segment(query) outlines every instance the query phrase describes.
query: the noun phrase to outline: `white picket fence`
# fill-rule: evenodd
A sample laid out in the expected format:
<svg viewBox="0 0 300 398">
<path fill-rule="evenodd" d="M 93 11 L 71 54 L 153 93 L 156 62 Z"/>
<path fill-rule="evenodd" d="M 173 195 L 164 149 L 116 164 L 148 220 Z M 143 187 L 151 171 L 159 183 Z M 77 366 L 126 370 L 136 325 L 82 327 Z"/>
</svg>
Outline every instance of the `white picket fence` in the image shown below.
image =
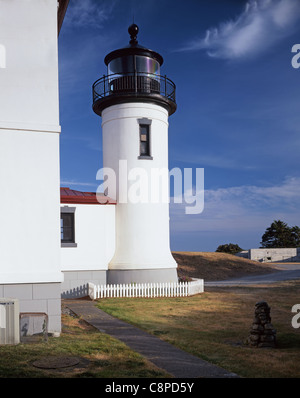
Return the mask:
<svg viewBox="0 0 300 398">
<path fill-rule="evenodd" d="M 88 283 L 89 297 L 92 299 L 119 297 L 144 297 L 148 298 L 157 297 L 180 297 L 189 296 L 204 292 L 204 283 L 203 278 L 189 282 L 169 283 L 158 283 L 136 284 L 122 284 L 100 285 L 96 285 L 92 283 Z"/>
</svg>

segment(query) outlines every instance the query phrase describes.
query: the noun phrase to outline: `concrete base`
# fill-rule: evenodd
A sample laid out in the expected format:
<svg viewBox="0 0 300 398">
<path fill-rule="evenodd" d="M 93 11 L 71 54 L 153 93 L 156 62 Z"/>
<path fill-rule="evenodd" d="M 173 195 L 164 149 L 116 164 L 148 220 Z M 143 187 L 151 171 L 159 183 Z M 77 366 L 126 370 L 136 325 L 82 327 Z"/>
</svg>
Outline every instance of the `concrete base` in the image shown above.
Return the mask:
<svg viewBox="0 0 300 398">
<path fill-rule="evenodd" d="M 58 336 L 61 332 L 61 283 L 36 283 L 32 284 L 14 284 L 0 285 L 0 297 L 9 298 L 14 298 L 19 299 L 20 313 L 26 313 L 30 312 L 39 313 L 46 313 L 48 316 L 48 332 Z"/>
<path fill-rule="evenodd" d="M 160 283 L 172 282 L 176 283 L 178 281 L 177 270 L 176 268 L 168 268 L 164 269 L 154 269 L 132 270 L 123 270 L 79 271 L 64 271 L 64 281 L 61 285 L 61 299 L 72 299 L 88 296 L 88 283 L 92 283 L 96 285 L 115 284 L 146 283 L 162 282 Z"/>
<path fill-rule="evenodd" d="M 96 271 L 90 270 L 92 271 L 64 271 L 64 281 L 61 285 L 61 296 L 63 299 L 76 298 L 83 297 L 88 295 L 88 282 L 93 283 L 97 285 L 106 284 L 107 282 L 107 270 Z"/>
<path fill-rule="evenodd" d="M 147 269 L 137 270 L 139 269 L 131 270 L 109 270 L 107 274 L 107 284 L 115 284 L 146 283 L 162 283 L 171 282 L 175 283 L 178 281 L 177 270 L 176 268 L 167 268 L 165 269 Z"/>
</svg>

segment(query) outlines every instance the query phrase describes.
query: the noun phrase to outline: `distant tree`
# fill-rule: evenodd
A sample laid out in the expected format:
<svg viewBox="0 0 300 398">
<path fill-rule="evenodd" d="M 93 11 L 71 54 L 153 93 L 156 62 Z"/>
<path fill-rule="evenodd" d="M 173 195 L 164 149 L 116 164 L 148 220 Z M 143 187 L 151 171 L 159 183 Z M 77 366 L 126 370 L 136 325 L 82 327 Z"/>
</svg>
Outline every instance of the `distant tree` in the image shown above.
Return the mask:
<svg viewBox="0 0 300 398">
<path fill-rule="evenodd" d="M 291 232 L 293 243 L 294 241 L 294 246 L 292 247 L 300 247 L 300 227 L 296 226 L 295 226 L 291 228 Z"/>
<path fill-rule="evenodd" d="M 290 227 L 284 222 L 280 220 L 274 220 L 269 228 L 268 227 L 262 237 L 261 246 L 263 248 L 294 248 L 300 246 L 300 229 L 298 226 Z"/>
<path fill-rule="evenodd" d="M 217 252 L 221 252 L 234 254 L 242 251 L 243 249 L 238 246 L 240 245 L 230 243 L 228 244 L 219 245 L 216 251 Z"/>
</svg>

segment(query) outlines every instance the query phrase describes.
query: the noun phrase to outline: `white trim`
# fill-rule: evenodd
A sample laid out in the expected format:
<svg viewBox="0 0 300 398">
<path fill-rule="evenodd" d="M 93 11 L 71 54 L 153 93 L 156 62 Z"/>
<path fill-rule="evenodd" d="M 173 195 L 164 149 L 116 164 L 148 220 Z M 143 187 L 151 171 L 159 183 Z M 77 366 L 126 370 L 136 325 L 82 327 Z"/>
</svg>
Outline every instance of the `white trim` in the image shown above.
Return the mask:
<svg viewBox="0 0 300 398">
<path fill-rule="evenodd" d="M 174 262 L 166 263 L 149 263 L 143 262 L 143 264 L 139 263 L 133 263 L 129 262 L 125 263 L 120 263 L 110 262 L 108 266 L 109 271 L 110 270 L 121 270 L 119 271 L 128 270 L 147 270 L 167 268 L 167 269 L 172 268 L 176 269 L 178 267 L 174 259 Z"/>
<path fill-rule="evenodd" d="M 27 273 L 29 274 L 23 273 L 25 274 L 17 273 L 19 274 L 13 273 L 10 274 L 6 273 L 0 273 L 0 285 L 11 284 L 26 284 L 31 283 L 29 284 L 36 283 L 60 283 L 64 281 L 64 276 L 63 272 L 56 272 L 54 273 L 43 273 L 39 274 L 35 273 L 33 274 Z"/>
<path fill-rule="evenodd" d="M 4 121 L 0 121 L 0 129 L 9 130 L 33 131 L 42 132 L 61 133 L 61 126 L 59 125 L 37 124 L 35 123 L 24 123 L 14 122 Z"/>
</svg>

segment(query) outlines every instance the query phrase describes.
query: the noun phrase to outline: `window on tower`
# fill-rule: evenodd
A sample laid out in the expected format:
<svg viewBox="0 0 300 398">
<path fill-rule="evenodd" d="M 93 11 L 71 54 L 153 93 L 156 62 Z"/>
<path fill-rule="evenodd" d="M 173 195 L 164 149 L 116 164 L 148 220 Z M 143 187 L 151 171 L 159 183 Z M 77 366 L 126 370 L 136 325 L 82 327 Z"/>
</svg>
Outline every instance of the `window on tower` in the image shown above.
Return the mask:
<svg viewBox="0 0 300 398">
<path fill-rule="evenodd" d="M 140 156 L 150 156 L 150 151 L 149 132 L 149 125 L 140 125 Z"/>
<path fill-rule="evenodd" d="M 151 120 L 147 119 L 140 119 L 139 122 L 139 130 L 140 148 L 140 152 L 139 159 L 153 159 L 151 155 L 151 144 L 150 135 L 151 131 L 150 130 L 151 124 Z"/>
</svg>

